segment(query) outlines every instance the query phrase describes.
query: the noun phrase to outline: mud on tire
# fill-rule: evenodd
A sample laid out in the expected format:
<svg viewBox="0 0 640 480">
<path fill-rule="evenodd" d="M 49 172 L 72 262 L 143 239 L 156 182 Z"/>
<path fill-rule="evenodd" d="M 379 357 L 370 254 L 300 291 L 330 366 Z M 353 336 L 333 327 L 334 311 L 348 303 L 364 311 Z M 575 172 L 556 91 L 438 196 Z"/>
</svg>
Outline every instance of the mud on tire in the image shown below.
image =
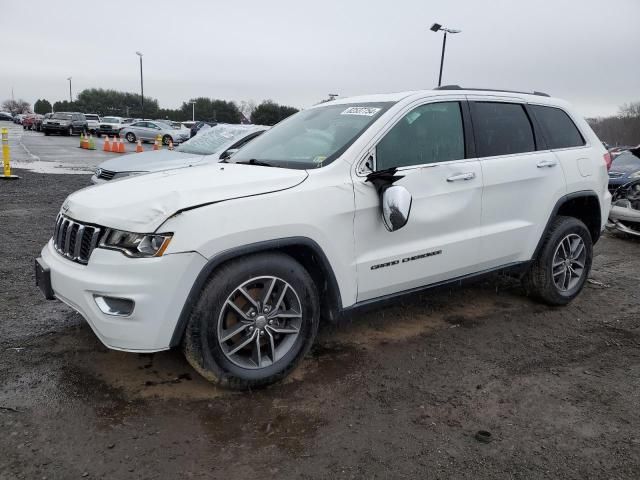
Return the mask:
<svg viewBox="0 0 640 480">
<path fill-rule="evenodd" d="M 294 259 L 282 253 L 263 253 L 246 256 L 229 262 L 218 268 L 206 283 L 189 318 L 182 345 L 185 356 L 194 369 L 210 381 L 225 387 L 240 390 L 265 386 L 278 381 L 288 375 L 300 362 L 311 346 L 318 330 L 319 318 L 319 303 L 317 289 L 309 273 Z"/>
</svg>

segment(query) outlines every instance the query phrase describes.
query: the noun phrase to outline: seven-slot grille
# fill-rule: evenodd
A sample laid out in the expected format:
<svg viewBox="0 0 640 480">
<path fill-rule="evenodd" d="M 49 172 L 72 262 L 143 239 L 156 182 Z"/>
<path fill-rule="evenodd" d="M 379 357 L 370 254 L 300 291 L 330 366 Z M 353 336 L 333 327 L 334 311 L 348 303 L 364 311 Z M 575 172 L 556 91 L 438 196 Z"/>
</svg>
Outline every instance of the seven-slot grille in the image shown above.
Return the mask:
<svg viewBox="0 0 640 480">
<path fill-rule="evenodd" d="M 55 248 L 60 254 L 73 261 L 86 265 L 93 250 L 96 246 L 100 235 L 100 228 L 76 222 L 60 213 L 57 218 L 53 238 Z"/>
<path fill-rule="evenodd" d="M 97 173 L 97 178 L 103 179 L 106 180 L 112 180 L 116 172 L 108 170 L 103 169 L 99 169 L 95 172 Z"/>
</svg>

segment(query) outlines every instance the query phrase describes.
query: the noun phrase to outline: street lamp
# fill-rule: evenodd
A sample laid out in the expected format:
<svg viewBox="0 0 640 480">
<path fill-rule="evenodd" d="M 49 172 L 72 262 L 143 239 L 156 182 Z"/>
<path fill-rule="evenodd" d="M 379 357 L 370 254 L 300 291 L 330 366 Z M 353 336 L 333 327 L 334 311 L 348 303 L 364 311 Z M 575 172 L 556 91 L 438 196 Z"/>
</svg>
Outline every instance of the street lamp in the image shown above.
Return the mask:
<svg viewBox="0 0 640 480">
<path fill-rule="evenodd" d="M 141 93 L 141 116 L 143 120 L 144 118 L 144 99 L 143 78 L 143 73 L 142 58 L 143 54 L 138 51 L 134 52 L 139 56 L 140 66 L 140 71 Z"/>
<path fill-rule="evenodd" d="M 441 58 L 439 75 L 438 86 L 439 87 L 441 86 L 444 58 L 446 45 L 447 33 L 452 34 L 456 34 L 461 32 L 461 30 L 443 27 L 443 26 L 435 22 L 429 29 L 434 32 L 443 31 L 444 33 L 443 41 Z"/>
<path fill-rule="evenodd" d="M 196 102 L 194 101 L 189 102 L 192 104 L 192 121 L 195 122 L 195 106 Z"/>
<path fill-rule="evenodd" d="M 72 81 L 71 83 L 72 77 L 68 77 L 67 79 L 69 82 L 69 92 L 70 104 L 72 101 Z"/>
</svg>

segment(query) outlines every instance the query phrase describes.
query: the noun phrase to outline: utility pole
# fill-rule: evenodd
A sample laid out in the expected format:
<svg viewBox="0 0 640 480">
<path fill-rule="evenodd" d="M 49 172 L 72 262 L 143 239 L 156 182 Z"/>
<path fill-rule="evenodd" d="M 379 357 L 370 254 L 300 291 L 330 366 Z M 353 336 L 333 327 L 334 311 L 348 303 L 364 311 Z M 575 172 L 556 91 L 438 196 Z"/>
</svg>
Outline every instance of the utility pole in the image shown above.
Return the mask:
<svg viewBox="0 0 640 480">
<path fill-rule="evenodd" d="M 68 77 L 67 79 L 69 82 L 69 101 L 71 104 L 73 100 L 72 99 L 72 77 Z"/>
<path fill-rule="evenodd" d="M 140 72 L 141 94 L 141 116 L 144 121 L 144 99 L 143 78 L 143 71 L 142 58 L 143 54 L 138 51 L 134 52 L 139 56 L 140 66 Z"/>
</svg>

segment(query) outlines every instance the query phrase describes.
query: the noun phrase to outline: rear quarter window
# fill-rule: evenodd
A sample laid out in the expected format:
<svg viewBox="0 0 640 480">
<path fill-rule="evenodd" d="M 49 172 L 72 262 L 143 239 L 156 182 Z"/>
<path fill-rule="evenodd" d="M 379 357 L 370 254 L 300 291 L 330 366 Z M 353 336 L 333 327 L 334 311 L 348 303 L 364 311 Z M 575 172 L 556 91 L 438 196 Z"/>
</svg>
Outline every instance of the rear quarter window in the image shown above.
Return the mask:
<svg viewBox="0 0 640 480">
<path fill-rule="evenodd" d="M 554 149 L 577 147 L 584 146 L 586 142 L 578 129 L 570 117 L 562 109 L 554 107 L 534 105 L 529 106 L 542 130 L 549 148 Z"/>
</svg>

